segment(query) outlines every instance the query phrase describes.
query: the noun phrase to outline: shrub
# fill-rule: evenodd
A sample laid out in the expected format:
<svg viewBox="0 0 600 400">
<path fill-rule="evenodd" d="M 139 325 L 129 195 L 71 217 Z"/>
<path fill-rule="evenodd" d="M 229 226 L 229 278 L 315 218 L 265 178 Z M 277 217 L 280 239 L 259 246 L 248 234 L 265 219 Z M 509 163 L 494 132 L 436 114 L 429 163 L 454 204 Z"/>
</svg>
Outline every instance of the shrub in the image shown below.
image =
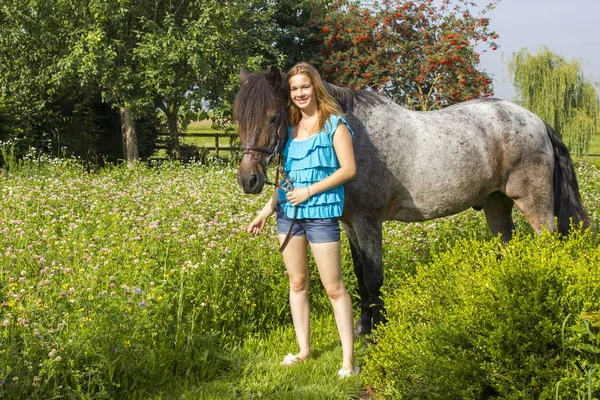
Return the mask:
<svg viewBox="0 0 600 400">
<path fill-rule="evenodd" d="M 386 397 L 411 399 L 486 398 L 554 398 L 559 380 L 560 398 L 573 399 L 582 395 L 583 383 L 575 368 L 584 376 L 589 372 L 592 376 L 590 390 L 597 394 L 600 389 L 593 351 L 583 352 L 593 340 L 598 349 L 598 335 L 590 330 L 582 330 L 580 324 L 563 331 L 563 323 L 568 315 L 579 315 L 600 310 L 600 251 L 590 234 L 575 234 L 564 241 L 546 234 L 539 237 L 517 236 L 504 248 L 499 241 L 461 240 L 448 252 L 435 254 L 431 263 L 418 265 L 416 275 L 406 279 L 387 299 L 389 324 L 376 333 L 378 344 L 373 350 L 366 366 L 366 378 Z"/>
</svg>

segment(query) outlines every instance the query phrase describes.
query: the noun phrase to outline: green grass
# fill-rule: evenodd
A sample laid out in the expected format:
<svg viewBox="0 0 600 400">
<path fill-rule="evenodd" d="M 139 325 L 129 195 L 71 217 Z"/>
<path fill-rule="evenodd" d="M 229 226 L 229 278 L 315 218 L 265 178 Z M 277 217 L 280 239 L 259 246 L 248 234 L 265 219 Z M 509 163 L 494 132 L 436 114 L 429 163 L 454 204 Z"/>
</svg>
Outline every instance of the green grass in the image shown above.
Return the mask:
<svg viewBox="0 0 600 400">
<path fill-rule="evenodd" d="M 290 324 L 280 327 L 265 335 L 250 337 L 239 347 L 232 349 L 232 356 L 235 360 L 233 369 L 226 375 L 209 382 L 188 389 L 183 396 L 176 395 L 172 398 L 197 399 L 228 399 L 232 398 L 247 399 L 265 398 L 270 399 L 344 399 L 359 398 L 362 385 L 360 376 L 342 381 L 337 378 L 337 372 L 341 365 L 341 348 L 336 332 L 335 321 L 330 314 L 311 319 L 311 340 L 313 352 L 313 358 L 303 363 L 288 367 L 283 367 L 278 364 L 287 353 L 298 351 L 294 332 Z M 368 350 L 367 344 L 357 339 L 356 346 L 356 363 L 362 365 Z"/>
<path fill-rule="evenodd" d="M 600 134 L 596 134 L 598 135 L 593 136 L 591 140 L 590 147 L 588 151 L 588 155 L 582 157 L 582 160 L 592 163 L 600 167 Z"/>
<path fill-rule="evenodd" d="M 249 236 L 244 229 L 267 199 L 269 191 L 257 196 L 244 195 L 236 182 L 235 167 L 166 164 L 153 169 L 142 165 L 110 167 L 91 173 L 70 160 L 45 160 L 17 165 L 19 170 L 0 173 L 0 397 L 8 399 L 42 398 L 213 399 L 343 399 L 364 397 L 370 384 L 367 371 L 356 378 L 341 381 L 335 376 L 341 362 L 341 350 L 328 299 L 312 266 L 310 293 L 314 359 L 289 369 L 278 364 L 287 353 L 297 351 L 288 305 L 288 284 L 276 241 L 273 218 L 260 236 Z M 491 240 L 483 213 L 470 210 L 451 217 L 413 224 L 386 221 L 383 238 L 386 291 L 391 294 L 408 275 L 426 266 L 464 239 Z M 596 230 L 600 213 L 600 169 L 587 163 L 577 163 L 576 168 L 584 201 Z M 357 285 L 347 241 L 342 237 L 343 279 L 358 308 Z M 367 365 L 372 348 L 360 340 L 356 342 L 357 365 Z M 516 213 L 515 222 L 520 232 L 531 233 L 521 214 Z"/>
</svg>

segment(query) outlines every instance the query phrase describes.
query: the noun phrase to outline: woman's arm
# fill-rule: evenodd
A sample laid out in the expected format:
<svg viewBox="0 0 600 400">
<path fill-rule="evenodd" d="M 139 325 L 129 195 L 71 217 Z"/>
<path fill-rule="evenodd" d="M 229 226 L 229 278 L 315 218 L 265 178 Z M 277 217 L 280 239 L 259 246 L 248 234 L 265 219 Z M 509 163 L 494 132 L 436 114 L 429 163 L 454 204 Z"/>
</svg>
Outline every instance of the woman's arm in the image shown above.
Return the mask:
<svg viewBox="0 0 600 400">
<path fill-rule="evenodd" d="M 287 196 L 291 204 L 295 206 L 307 200 L 312 196 L 318 193 L 323 192 L 340 185 L 355 177 L 356 173 L 356 167 L 351 135 L 347 127 L 343 123 L 339 123 L 333 135 L 333 146 L 340 164 L 340 168 L 326 178 L 305 188 L 299 188 L 292 191 L 288 192 Z"/>
</svg>

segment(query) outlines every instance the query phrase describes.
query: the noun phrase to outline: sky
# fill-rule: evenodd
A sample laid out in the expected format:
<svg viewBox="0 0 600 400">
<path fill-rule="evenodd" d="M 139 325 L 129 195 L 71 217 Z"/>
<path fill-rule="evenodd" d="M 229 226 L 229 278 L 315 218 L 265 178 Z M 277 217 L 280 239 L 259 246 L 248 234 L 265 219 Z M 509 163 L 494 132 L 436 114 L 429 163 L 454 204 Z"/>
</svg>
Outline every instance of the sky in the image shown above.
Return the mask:
<svg viewBox="0 0 600 400">
<path fill-rule="evenodd" d="M 509 76 L 507 64 L 511 54 L 525 48 L 535 55 L 543 45 L 567 60 L 576 58 L 583 61 L 585 75 L 592 80 L 600 81 L 600 0 L 501 0 L 495 9 L 490 11 L 486 16 L 490 18 L 490 28 L 501 36 L 495 41 L 499 46 L 495 52 L 490 49 L 481 55 L 480 68 L 493 76 L 495 97 L 512 100 L 516 94 Z M 476 0 L 478 4 L 483 0 Z"/>
</svg>

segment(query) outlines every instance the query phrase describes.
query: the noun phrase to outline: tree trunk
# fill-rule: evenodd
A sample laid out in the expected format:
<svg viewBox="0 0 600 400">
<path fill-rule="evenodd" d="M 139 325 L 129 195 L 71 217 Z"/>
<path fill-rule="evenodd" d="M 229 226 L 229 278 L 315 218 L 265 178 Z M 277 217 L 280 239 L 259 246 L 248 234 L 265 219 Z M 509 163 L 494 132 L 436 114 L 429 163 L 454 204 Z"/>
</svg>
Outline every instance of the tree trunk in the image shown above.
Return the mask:
<svg viewBox="0 0 600 400">
<path fill-rule="evenodd" d="M 122 137 L 124 159 L 129 162 L 133 162 L 139 159 L 138 150 L 137 139 L 133 114 L 130 107 L 124 106 L 120 108 Z"/>
<path fill-rule="evenodd" d="M 181 149 L 180 145 L 177 114 L 174 112 L 170 112 L 166 114 L 167 118 L 170 135 L 170 141 L 169 148 L 171 156 L 175 159 L 181 159 Z"/>
</svg>

